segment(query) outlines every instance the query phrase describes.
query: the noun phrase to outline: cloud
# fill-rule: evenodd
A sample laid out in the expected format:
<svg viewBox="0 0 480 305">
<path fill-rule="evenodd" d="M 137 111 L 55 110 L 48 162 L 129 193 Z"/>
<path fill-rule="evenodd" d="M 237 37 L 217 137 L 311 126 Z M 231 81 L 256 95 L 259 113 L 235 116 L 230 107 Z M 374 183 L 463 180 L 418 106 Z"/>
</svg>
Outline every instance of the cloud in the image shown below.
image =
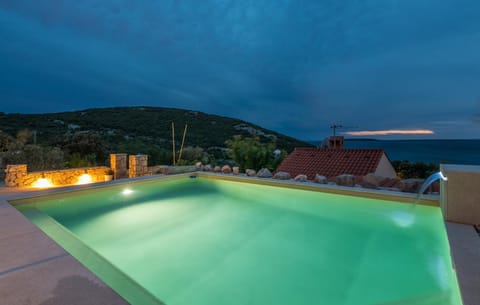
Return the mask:
<svg viewBox="0 0 480 305">
<path fill-rule="evenodd" d="M 358 126 L 364 130 L 429 128 L 436 131 L 435 136 L 452 135 L 448 128 L 435 129 L 430 121 L 462 121 L 466 114 L 471 115 L 475 98 L 479 96 L 477 81 L 480 77 L 480 3 L 475 0 L 453 1 L 370 1 L 364 2 L 312 1 L 213 1 L 175 0 L 133 2 L 108 0 L 93 4 L 88 1 L 7 1 L 0 3 L 0 70 L 0 99 L 10 101 L 3 111 L 58 111 L 117 105 L 146 105 L 185 108 L 236 117 L 304 139 L 321 138 L 330 132 L 329 126 L 334 122 Z M 459 126 L 455 129 L 458 134 L 474 133 Z"/>
<path fill-rule="evenodd" d="M 352 136 L 377 136 L 398 135 L 429 135 L 434 134 L 434 131 L 426 129 L 408 130 L 392 129 L 393 130 L 388 130 L 366 131 L 356 131 L 344 132 L 344 134 Z"/>
</svg>

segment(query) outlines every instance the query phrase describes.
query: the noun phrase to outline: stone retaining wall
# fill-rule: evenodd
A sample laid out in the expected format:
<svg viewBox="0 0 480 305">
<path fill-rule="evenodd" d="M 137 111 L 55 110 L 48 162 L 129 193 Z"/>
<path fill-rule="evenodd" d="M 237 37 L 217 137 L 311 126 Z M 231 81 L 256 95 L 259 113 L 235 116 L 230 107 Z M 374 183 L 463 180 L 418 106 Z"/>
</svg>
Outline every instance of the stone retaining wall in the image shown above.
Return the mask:
<svg viewBox="0 0 480 305">
<path fill-rule="evenodd" d="M 105 172 L 108 168 L 104 166 L 98 167 L 90 167 L 59 170 L 35 172 L 27 173 L 27 165 L 24 164 L 20 165 L 7 165 L 5 181 L 5 186 L 10 187 L 32 187 L 39 179 L 44 178 L 46 179 L 55 186 L 66 185 L 72 185 L 79 184 L 81 175 L 88 174 L 90 177 L 90 182 L 101 182 L 105 181 Z"/>
</svg>

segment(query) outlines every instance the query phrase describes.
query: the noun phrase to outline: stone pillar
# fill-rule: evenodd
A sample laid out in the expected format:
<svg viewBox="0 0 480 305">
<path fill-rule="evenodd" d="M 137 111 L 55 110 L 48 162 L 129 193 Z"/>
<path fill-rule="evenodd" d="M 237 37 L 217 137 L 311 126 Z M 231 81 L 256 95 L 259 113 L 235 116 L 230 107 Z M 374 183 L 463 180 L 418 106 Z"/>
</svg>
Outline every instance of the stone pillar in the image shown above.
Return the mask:
<svg viewBox="0 0 480 305">
<path fill-rule="evenodd" d="M 129 158 L 129 178 L 133 178 L 143 176 L 147 174 L 148 170 L 148 156 L 146 155 L 130 155 Z"/>
<path fill-rule="evenodd" d="M 27 175 L 27 165 L 25 164 L 21 164 L 19 165 L 7 165 L 5 172 L 6 172 L 5 181 L 5 186 L 8 187 L 20 187 L 24 186 L 24 180 Z"/>
<path fill-rule="evenodd" d="M 114 179 L 125 178 L 126 178 L 128 174 L 127 169 L 127 154 L 110 154 L 110 166 L 111 168 L 114 172 Z"/>
</svg>

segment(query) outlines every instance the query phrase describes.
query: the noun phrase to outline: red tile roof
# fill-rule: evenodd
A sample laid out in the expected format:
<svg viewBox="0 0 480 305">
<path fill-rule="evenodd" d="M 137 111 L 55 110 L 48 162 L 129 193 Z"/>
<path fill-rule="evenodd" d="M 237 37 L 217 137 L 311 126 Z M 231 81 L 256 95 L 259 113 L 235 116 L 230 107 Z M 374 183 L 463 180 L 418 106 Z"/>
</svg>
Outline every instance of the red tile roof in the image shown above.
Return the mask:
<svg viewBox="0 0 480 305">
<path fill-rule="evenodd" d="M 299 174 L 304 174 L 308 176 L 308 179 L 313 180 L 317 173 L 321 175 L 326 176 L 328 180 L 334 180 L 336 176 L 343 174 L 349 174 L 357 176 L 362 176 L 375 172 L 379 164 L 381 158 L 384 153 L 383 149 L 329 149 L 307 148 L 295 148 L 295 150 L 286 157 L 276 171 L 284 171 L 290 173 L 293 178 Z"/>
</svg>

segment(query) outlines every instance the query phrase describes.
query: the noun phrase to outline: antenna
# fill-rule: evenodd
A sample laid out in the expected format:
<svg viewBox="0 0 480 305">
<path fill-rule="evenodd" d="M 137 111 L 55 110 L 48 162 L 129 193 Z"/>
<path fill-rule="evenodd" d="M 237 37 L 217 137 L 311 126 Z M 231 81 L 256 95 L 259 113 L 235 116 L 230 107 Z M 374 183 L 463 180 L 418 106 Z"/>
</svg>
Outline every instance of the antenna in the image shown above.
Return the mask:
<svg viewBox="0 0 480 305">
<path fill-rule="evenodd" d="M 333 135 L 335 138 L 336 134 L 336 129 L 339 128 L 343 128 L 343 125 L 338 125 L 334 123 L 334 124 L 329 127 L 332 129 L 333 129 Z"/>
<path fill-rule="evenodd" d="M 339 129 L 354 129 L 359 127 L 357 126 L 345 126 L 338 124 L 335 123 L 331 125 L 330 128 L 333 129 L 333 134 L 334 138 L 336 135 L 336 131 L 337 127 Z"/>
<path fill-rule="evenodd" d="M 336 129 L 346 129 L 359 128 L 355 126 L 344 126 L 340 124 L 333 123 L 330 127 L 332 130 L 333 128 L 333 137 L 335 138 L 336 136 Z M 336 148 L 336 143 L 338 142 L 335 140 L 337 139 L 333 139 L 334 148 Z"/>
</svg>

